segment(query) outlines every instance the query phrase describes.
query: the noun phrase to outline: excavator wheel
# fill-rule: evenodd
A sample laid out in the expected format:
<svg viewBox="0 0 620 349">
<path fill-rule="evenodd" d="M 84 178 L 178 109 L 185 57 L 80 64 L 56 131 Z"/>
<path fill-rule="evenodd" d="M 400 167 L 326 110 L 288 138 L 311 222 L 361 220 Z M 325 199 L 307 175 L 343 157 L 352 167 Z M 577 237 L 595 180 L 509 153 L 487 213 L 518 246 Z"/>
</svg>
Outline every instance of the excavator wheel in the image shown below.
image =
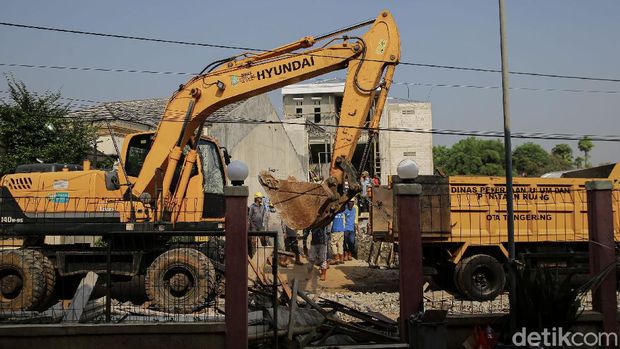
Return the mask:
<svg viewBox="0 0 620 349">
<path fill-rule="evenodd" d="M 45 282 L 45 291 L 43 296 L 40 302 L 36 305 L 35 310 L 45 310 L 52 305 L 56 281 L 56 274 L 54 266 L 50 260 L 44 255 L 41 252 L 33 250 L 23 250 L 27 253 L 33 253 L 37 262 L 43 266 L 43 270 Z"/>
<path fill-rule="evenodd" d="M 159 310 L 175 313 L 189 313 L 202 306 L 211 298 L 216 289 L 216 279 L 214 267 L 207 256 L 194 248 L 175 248 L 164 253 L 157 257 L 148 268 L 145 277 L 145 287 L 148 298 Z"/>
<path fill-rule="evenodd" d="M 37 259 L 32 250 L 9 250 L 0 252 L 0 310 L 8 310 L 12 311 L 27 310 L 33 309 L 44 298 L 46 283 L 43 266 Z"/>
</svg>

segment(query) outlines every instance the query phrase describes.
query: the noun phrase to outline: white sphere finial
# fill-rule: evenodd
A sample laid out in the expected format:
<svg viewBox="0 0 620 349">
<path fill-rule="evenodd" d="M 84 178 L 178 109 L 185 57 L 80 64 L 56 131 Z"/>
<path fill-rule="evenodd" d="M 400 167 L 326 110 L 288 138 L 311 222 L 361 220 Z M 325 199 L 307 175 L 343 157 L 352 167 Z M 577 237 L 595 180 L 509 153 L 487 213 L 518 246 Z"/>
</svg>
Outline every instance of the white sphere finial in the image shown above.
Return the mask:
<svg viewBox="0 0 620 349">
<path fill-rule="evenodd" d="M 411 159 L 404 159 L 398 164 L 397 169 L 397 173 L 400 178 L 404 180 L 411 180 L 416 178 L 419 174 L 419 167 L 415 161 Z"/>
<path fill-rule="evenodd" d="M 247 165 L 243 162 L 239 160 L 235 160 L 229 163 L 227 168 L 228 172 L 228 177 L 230 178 L 231 182 L 234 186 L 242 185 L 248 176 L 249 172 Z"/>
</svg>

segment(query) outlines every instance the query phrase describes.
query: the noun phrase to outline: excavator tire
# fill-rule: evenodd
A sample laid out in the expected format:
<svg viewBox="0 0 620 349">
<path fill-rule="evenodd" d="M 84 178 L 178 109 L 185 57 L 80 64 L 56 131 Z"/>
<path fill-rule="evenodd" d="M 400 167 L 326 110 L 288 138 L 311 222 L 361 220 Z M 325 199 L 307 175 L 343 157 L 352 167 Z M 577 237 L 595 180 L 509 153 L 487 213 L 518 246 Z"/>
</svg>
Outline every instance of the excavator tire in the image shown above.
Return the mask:
<svg viewBox="0 0 620 349">
<path fill-rule="evenodd" d="M 481 301 L 492 300 L 502 293 L 504 289 L 506 281 L 506 276 L 502 265 L 498 260 L 491 256 L 484 254 L 478 254 L 462 259 L 455 271 L 455 279 L 458 290 L 469 300 Z"/>
<path fill-rule="evenodd" d="M 175 313 L 189 313 L 205 305 L 216 291 L 216 277 L 214 268 L 208 257 L 198 250 L 191 248 L 175 248 L 164 253 L 157 257 L 148 268 L 145 277 L 145 286 L 147 295 L 150 301 L 160 310 Z"/>
<path fill-rule="evenodd" d="M 0 310 L 8 310 L 12 311 L 27 310 L 33 309 L 44 297 L 46 284 L 43 265 L 38 261 L 32 250 L 10 250 L 0 252 Z"/>
<path fill-rule="evenodd" d="M 45 282 L 45 291 L 43 296 L 40 302 L 34 308 L 37 310 L 46 310 L 52 304 L 56 281 L 56 274 L 54 266 L 50 260 L 44 255 L 41 252 L 33 250 L 24 250 L 24 252 L 29 253 L 33 253 L 37 262 L 43 266 L 43 270 Z"/>
</svg>

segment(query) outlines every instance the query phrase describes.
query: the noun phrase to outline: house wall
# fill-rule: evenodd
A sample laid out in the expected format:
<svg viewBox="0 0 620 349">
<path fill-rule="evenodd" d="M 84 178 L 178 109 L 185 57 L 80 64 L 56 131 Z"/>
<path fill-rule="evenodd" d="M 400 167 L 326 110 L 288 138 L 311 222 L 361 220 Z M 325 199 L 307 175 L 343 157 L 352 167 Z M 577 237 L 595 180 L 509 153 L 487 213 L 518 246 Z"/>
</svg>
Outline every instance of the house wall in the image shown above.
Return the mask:
<svg viewBox="0 0 620 349">
<path fill-rule="evenodd" d="M 227 148 L 233 159 L 240 160 L 247 164 L 249 171 L 249 176 L 245 183 L 249 188 L 251 197 L 256 191 L 265 192 L 258 181 L 258 174 L 263 170 L 271 170 L 276 178 L 286 178 L 293 176 L 301 180 L 306 180 L 308 171 L 307 158 L 307 147 L 302 146 L 303 140 L 298 138 L 300 131 L 294 127 L 289 128 L 296 134 L 295 141 L 296 147 L 282 124 L 219 124 L 215 123 L 207 129 L 209 135 L 216 138 L 222 146 Z M 266 95 L 260 95 L 249 99 L 230 112 L 226 118 L 235 118 L 256 119 L 272 121 L 278 121 L 279 119 L 275 110 L 269 99 Z"/>
<path fill-rule="evenodd" d="M 407 158 L 415 160 L 419 166 L 421 175 L 433 175 L 432 141 L 432 134 L 428 133 L 394 132 L 383 131 L 379 131 L 379 147 L 381 162 L 381 183 L 387 183 L 388 175 L 396 175 L 396 169 L 400 161 Z M 432 120 L 431 103 L 427 102 L 409 102 L 395 103 L 391 102 L 386 104 L 380 125 L 383 128 L 432 129 Z"/>
<path fill-rule="evenodd" d="M 401 160 L 408 158 L 414 159 L 420 167 L 420 174 L 433 174 L 432 149 L 432 134 L 380 131 L 379 135 L 379 149 L 380 167 L 381 181 L 386 184 L 388 176 L 396 174 L 396 167 Z M 313 108 L 316 107 L 315 102 L 320 99 L 320 107 L 322 113 L 336 112 L 336 98 L 342 98 L 345 83 L 335 83 L 297 84 L 282 88 L 283 100 L 283 106 L 286 117 L 299 117 L 298 108 L 305 119 L 313 121 Z M 428 129 L 432 128 L 432 119 L 431 104 L 424 102 L 397 102 L 390 100 L 385 106 L 380 126 L 386 128 L 413 128 Z M 325 134 L 312 134 L 308 136 L 308 144 L 325 144 Z M 322 116 L 320 125 L 334 125 L 338 122 L 335 117 Z M 363 132 L 357 144 L 363 145 L 368 142 L 367 132 Z M 325 128 L 325 132 L 334 132 L 334 128 Z M 313 168 L 319 165 L 311 164 Z"/>
</svg>

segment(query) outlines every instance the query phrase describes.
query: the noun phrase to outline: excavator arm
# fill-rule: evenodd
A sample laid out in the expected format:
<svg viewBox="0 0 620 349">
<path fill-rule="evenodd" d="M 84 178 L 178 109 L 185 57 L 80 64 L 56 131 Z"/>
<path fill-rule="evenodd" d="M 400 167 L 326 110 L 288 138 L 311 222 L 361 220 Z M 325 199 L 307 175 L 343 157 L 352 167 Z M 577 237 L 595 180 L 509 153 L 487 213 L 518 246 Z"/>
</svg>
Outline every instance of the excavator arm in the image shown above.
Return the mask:
<svg viewBox="0 0 620 349">
<path fill-rule="evenodd" d="M 155 188 L 160 188 L 166 206 L 159 218 L 165 218 L 165 212 L 171 215 L 169 219 L 175 221 L 197 156 L 196 145 L 204 123 L 213 112 L 226 105 L 291 84 L 344 68 L 348 69 L 339 127 L 336 140 L 335 161 L 331 169 L 331 178 L 317 188 L 311 189 L 321 198 L 305 210 L 314 211 L 312 223 L 306 218 L 295 222 L 293 217 L 284 220 L 295 228 L 307 227 L 314 224 L 318 217 L 326 217 L 343 199 L 342 187 L 345 180 L 355 183 L 350 177 L 354 173 L 350 160 L 372 102 L 379 88 L 379 98 L 373 120 L 380 114 L 393 75 L 394 67 L 399 61 L 400 47 L 398 31 L 389 11 L 382 11 L 376 19 L 362 24 L 372 25 L 362 37 L 337 37 L 343 30 L 318 38 L 308 37 L 284 46 L 257 54 L 247 53 L 237 58 L 222 62 L 212 70 L 193 78 L 179 88 L 169 100 L 149 152 L 135 182 L 130 185 L 130 194 L 140 199 L 146 194 L 157 195 Z M 299 197 L 273 201 L 282 211 L 294 211 L 296 202 L 308 196 L 301 193 Z M 260 176 L 261 183 L 272 193 L 277 192 L 283 181 Z M 175 171 L 178 167 L 182 168 L 174 193 L 170 190 Z M 312 49 L 316 42 L 332 37 L 324 47 Z M 164 174 L 161 183 L 155 183 L 159 171 Z M 358 25 L 348 29 L 357 29 Z"/>
</svg>

